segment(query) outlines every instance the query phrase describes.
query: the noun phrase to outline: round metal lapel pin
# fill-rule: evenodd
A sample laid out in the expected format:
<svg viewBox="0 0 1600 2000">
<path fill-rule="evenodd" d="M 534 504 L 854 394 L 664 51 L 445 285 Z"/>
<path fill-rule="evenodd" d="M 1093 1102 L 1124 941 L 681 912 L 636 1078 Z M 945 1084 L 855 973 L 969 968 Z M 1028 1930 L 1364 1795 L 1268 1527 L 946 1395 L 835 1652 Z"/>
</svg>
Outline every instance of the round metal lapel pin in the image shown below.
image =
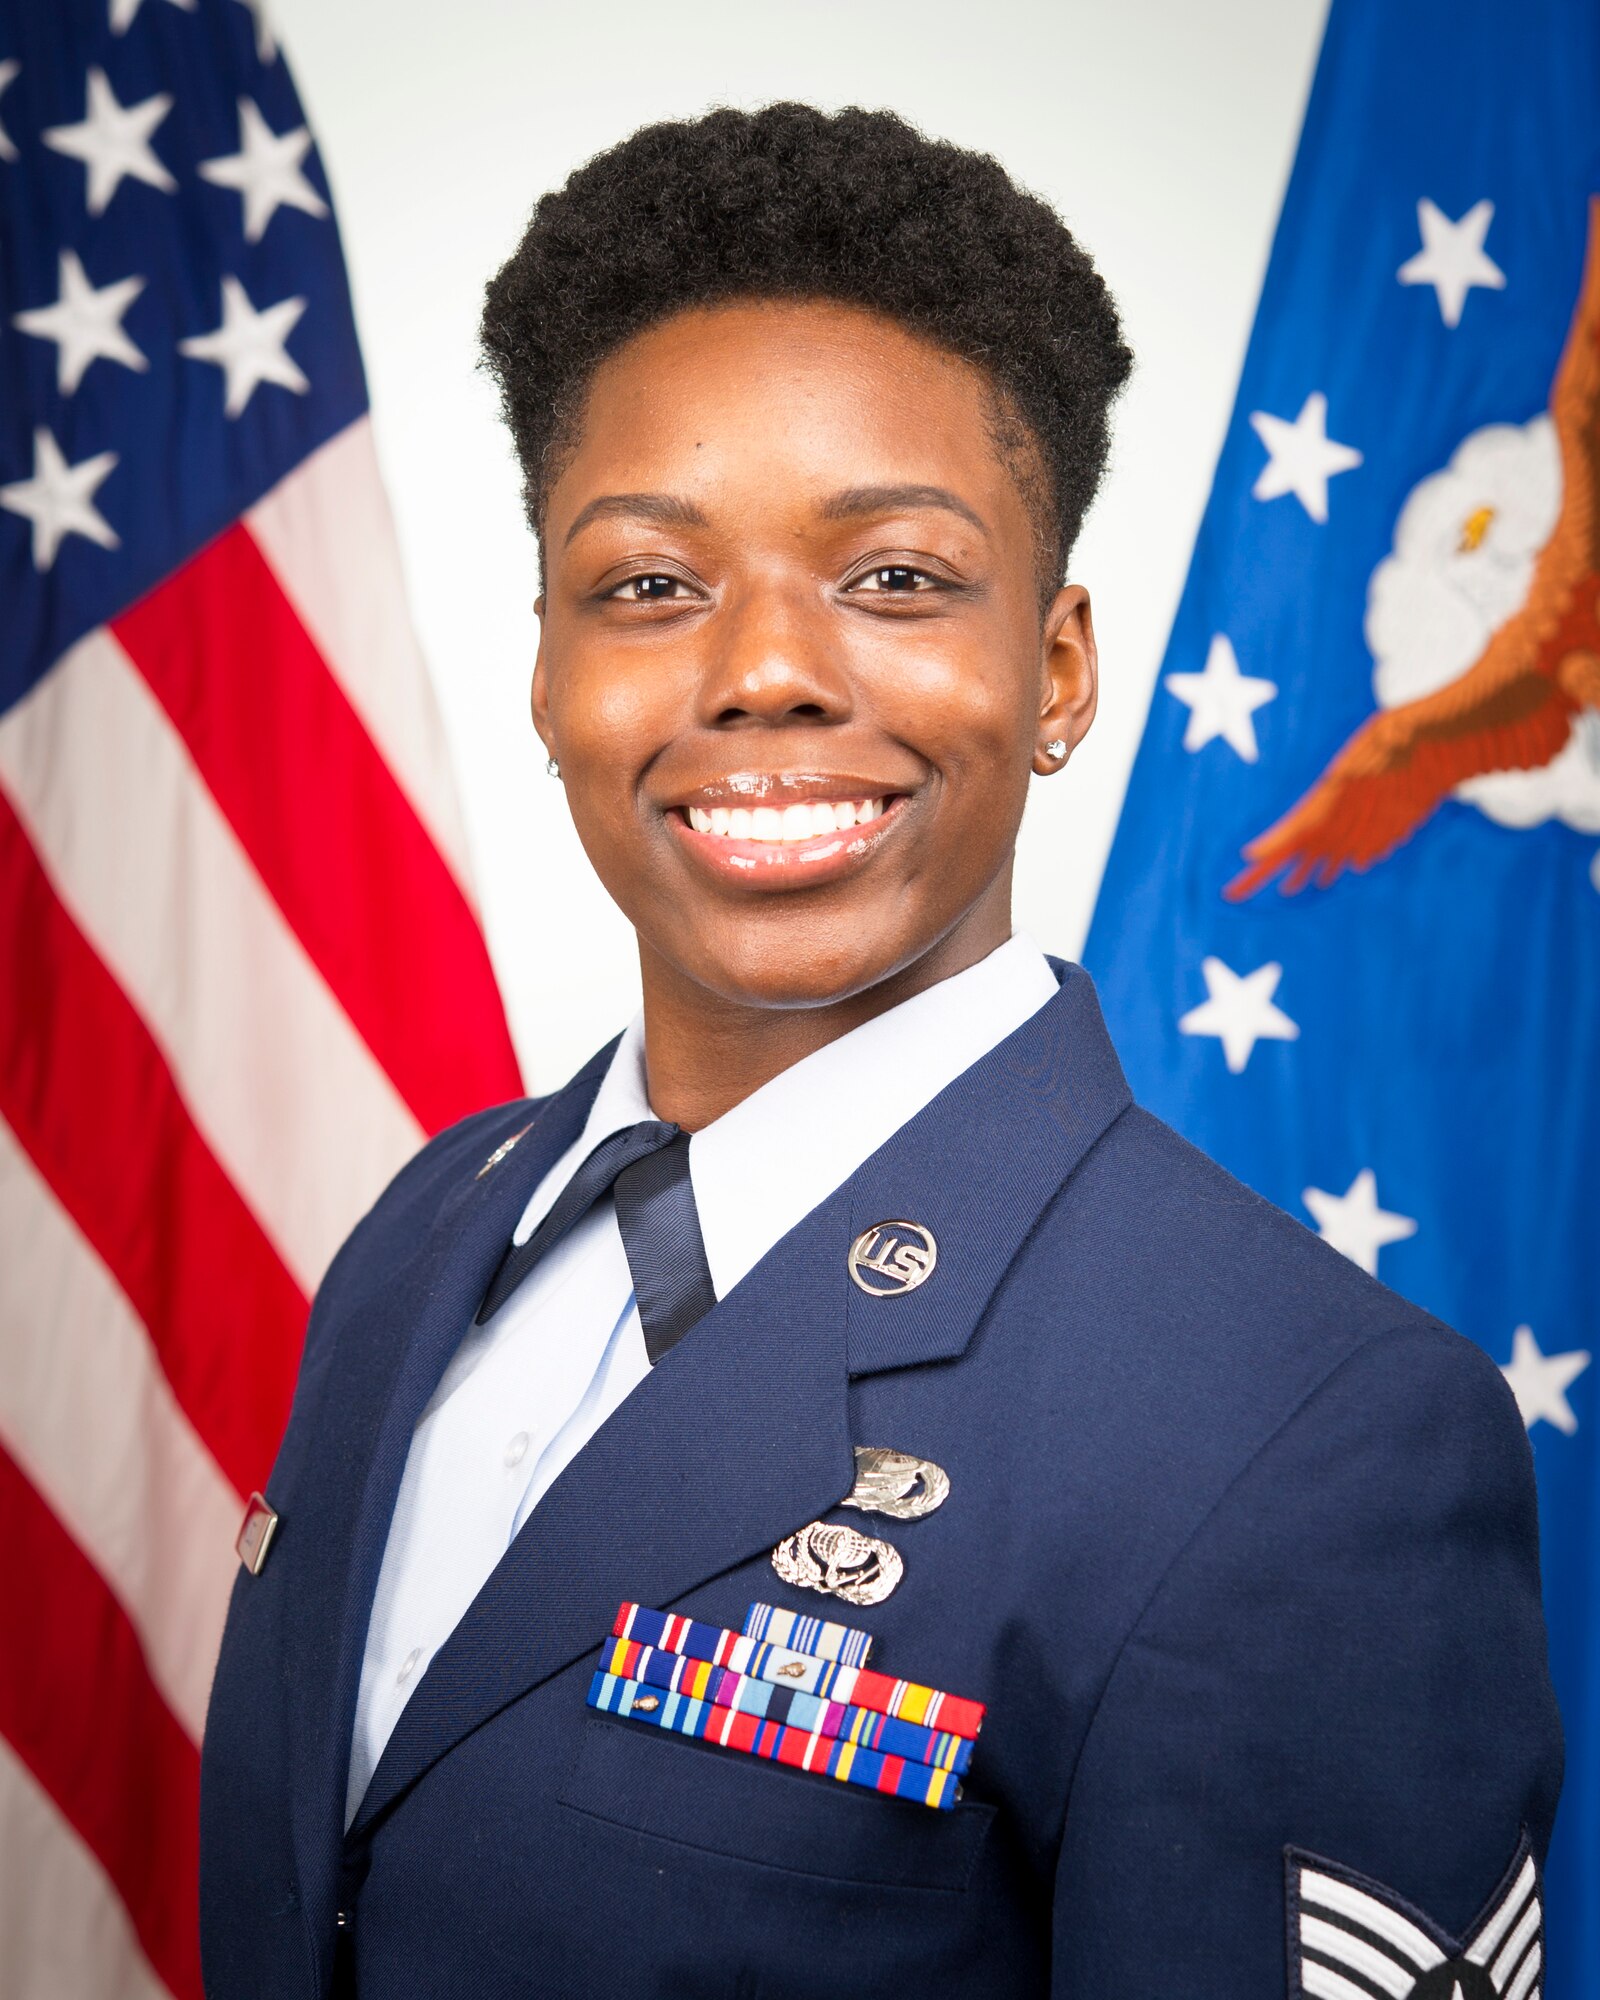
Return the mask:
<svg viewBox="0 0 1600 2000">
<path fill-rule="evenodd" d="M 903 1575 L 903 1559 L 891 1545 L 847 1526 L 815 1521 L 780 1542 L 771 1554 L 772 1565 L 784 1582 L 836 1596 L 856 1605 L 869 1606 L 882 1602 L 897 1586 Z"/>
<path fill-rule="evenodd" d="M 937 1258 L 937 1244 L 930 1230 L 910 1220 L 897 1219 L 876 1223 L 860 1233 L 849 1248 L 847 1264 L 852 1280 L 862 1291 L 877 1299 L 904 1295 L 924 1283 L 933 1272 Z"/>
</svg>

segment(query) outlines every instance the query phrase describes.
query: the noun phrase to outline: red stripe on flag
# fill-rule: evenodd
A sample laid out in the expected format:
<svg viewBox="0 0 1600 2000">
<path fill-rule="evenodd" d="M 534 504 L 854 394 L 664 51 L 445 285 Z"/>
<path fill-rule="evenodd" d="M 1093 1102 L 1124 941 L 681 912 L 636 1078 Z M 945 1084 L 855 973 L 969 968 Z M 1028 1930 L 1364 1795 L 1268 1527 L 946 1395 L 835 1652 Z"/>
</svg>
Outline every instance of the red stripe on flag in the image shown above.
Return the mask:
<svg viewBox="0 0 1600 2000">
<path fill-rule="evenodd" d="M 47 1184 L 115 1279 L 149 1332 L 177 1400 L 222 1469 L 243 1494 L 264 1483 L 286 1422 L 307 1311 L 306 1301 L 189 1116 L 164 1059 L 141 1018 L 56 896 L 10 803 L 0 793 L 0 932 L 23 975 L 0 979 L 0 1111 Z"/>
<path fill-rule="evenodd" d="M 6 1607 L 8 1642 L 0 1648 L 0 1731 L 111 1877 L 150 1963 L 179 2000 L 201 2000 L 197 1897 L 199 1757 L 150 1680 L 133 1628 L 102 1580 L 9 1456 L 0 1449 L 0 1596 Z M 61 1910 L 58 1921 L 70 1925 L 75 1913 Z"/>
<path fill-rule="evenodd" d="M 112 624 L 111 629 L 160 700 L 287 921 L 397 1090 L 430 1134 L 482 1105 L 520 1095 L 521 1083 L 503 1009 L 478 922 L 437 849 L 304 628 L 249 531 L 238 523 Z"/>
</svg>

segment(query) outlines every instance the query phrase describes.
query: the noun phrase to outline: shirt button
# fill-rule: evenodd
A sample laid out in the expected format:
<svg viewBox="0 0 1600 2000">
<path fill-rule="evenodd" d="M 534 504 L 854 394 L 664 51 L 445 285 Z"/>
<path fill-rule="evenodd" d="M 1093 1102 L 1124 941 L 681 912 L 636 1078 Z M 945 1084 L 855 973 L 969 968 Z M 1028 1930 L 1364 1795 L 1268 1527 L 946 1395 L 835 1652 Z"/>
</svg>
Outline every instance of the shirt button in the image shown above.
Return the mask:
<svg viewBox="0 0 1600 2000">
<path fill-rule="evenodd" d="M 396 1676 L 396 1686 L 403 1686 L 413 1674 L 422 1657 L 421 1648 L 414 1648 L 405 1658 Z"/>
<path fill-rule="evenodd" d="M 520 1431 L 509 1440 L 504 1453 L 504 1461 L 507 1467 L 516 1467 L 525 1456 L 530 1440 L 527 1431 Z"/>
</svg>

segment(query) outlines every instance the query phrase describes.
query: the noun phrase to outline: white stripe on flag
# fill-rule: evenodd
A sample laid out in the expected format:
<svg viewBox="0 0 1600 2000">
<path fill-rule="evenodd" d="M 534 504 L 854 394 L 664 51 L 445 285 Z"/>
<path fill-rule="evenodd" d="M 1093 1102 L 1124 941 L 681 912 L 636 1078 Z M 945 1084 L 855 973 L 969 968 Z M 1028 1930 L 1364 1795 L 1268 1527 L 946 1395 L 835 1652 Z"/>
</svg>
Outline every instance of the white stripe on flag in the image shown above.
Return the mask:
<svg viewBox="0 0 1600 2000">
<path fill-rule="evenodd" d="M 473 905 L 465 837 L 434 691 L 411 622 L 392 514 L 376 459 L 370 417 L 362 416 L 304 461 L 244 516 L 245 524 L 267 558 L 286 596 L 451 869 L 469 904 Z"/>
<path fill-rule="evenodd" d="M 81 640 L 0 722 L 0 776 L 62 900 L 124 988 L 159 1043 L 197 1125 L 304 1291 L 312 1293 L 345 1235 L 395 1171 L 420 1145 L 424 1135 L 285 923 L 149 687 L 104 628 Z"/>
<path fill-rule="evenodd" d="M 236 1561 L 231 1547 L 242 1510 L 237 1497 L 175 1401 L 147 1335 L 127 1300 L 0 1119 L 0 1326 L 50 1329 L 50 1338 L 11 1342 L 0 1378 L 0 1440 L 101 1574 L 139 1634 L 152 1678 L 194 1741 L 199 1742 Z"/>
<path fill-rule="evenodd" d="M 9 2000 L 171 2000 L 167 1990 L 143 1955 L 122 1902 L 97 1861 L 59 1814 L 7 1743 L 0 1736 L 0 1992 Z"/>
</svg>

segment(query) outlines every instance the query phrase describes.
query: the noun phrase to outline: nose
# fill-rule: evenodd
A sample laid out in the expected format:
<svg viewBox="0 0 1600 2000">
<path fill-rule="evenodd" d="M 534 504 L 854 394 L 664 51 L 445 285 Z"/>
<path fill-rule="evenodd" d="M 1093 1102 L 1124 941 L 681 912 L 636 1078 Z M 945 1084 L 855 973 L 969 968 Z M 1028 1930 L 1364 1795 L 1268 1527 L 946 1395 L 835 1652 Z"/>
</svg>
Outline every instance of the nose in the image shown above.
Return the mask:
<svg viewBox="0 0 1600 2000">
<path fill-rule="evenodd" d="M 721 607 L 699 690 L 699 719 L 705 726 L 725 729 L 751 725 L 828 724 L 847 721 L 853 708 L 851 684 L 837 634 L 831 630 L 826 608 L 802 583 L 752 582 Z"/>
</svg>

